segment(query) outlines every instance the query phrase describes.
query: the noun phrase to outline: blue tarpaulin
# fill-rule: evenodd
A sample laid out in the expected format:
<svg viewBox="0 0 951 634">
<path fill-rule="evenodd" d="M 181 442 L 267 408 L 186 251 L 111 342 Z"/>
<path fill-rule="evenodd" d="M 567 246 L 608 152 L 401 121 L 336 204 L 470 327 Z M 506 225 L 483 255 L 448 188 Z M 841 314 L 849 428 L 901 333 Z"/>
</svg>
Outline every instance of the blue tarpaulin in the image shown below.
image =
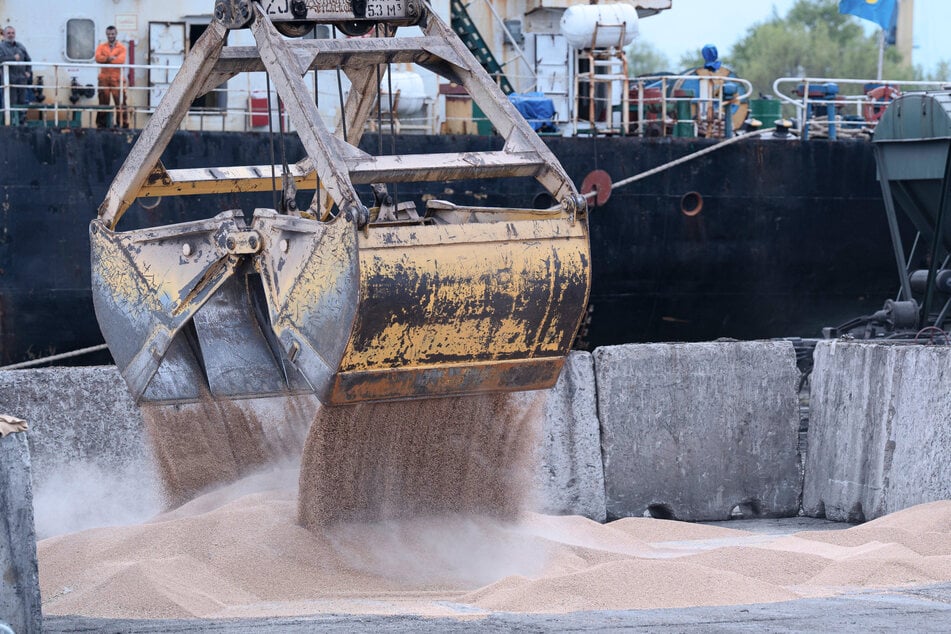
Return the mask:
<svg viewBox="0 0 951 634">
<path fill-rule="evenodd" d="M 718 51 L 715 45 L 711 44 L 707 44 L 702 49 L 702 55 L 705 63 L 704 66 L 707 70 L 714 72 L 718 71 L 722 64 L 718 59 Z"/>
<path fill-rule="evenodd" d="M 530 92 L 526 93 L 513 93 L 508 95 L 509 100 L 528 122 L 535 131 L 553 131 L 558 130 L 553 121 L 555 112 L 553 101 L 540 92 Z"/>
</svg>

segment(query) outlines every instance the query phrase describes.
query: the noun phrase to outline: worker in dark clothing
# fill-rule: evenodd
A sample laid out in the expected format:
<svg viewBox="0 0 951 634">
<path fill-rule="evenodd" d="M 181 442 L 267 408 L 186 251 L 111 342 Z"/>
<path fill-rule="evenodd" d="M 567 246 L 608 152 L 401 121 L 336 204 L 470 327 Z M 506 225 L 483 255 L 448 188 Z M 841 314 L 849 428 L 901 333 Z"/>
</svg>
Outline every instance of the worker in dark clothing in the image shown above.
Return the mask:
<svg viewBox="0 0 951 634">
<path fill-rule="evenodd" d="M 0 63 L 9 62 L 18 62 L 8 67 L 9 77 L 9 90 L 11 106 L 21 106 L 31 103 L 32 90 L 29 86 L 32 82 L 32 66 L 21 63 L 32 61 L 24 45 L 16 40 L 16 29 L 12 26 L 7 26 L 3 31 L 3 38 L 0 42 Z M 3 91 L 0 91 L 0 108 L 3 104 Z"/>
</svg>

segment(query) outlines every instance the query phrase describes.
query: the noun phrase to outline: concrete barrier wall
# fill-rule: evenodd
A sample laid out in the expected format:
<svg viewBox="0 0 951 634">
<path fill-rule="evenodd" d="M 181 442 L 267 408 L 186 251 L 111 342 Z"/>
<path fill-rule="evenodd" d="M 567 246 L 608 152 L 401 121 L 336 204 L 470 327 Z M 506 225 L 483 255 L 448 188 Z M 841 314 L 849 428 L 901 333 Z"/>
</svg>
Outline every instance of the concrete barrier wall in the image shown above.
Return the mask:
<svg viewBox="0 0 951 634">
<path fill-rule="evenodd" d="M 797 452 L 798 406 L 796 391 L 798 378 L 792 346 L 785 342 L 716 342 L 692 344 L 645 344 L 600 348 L 593 354 L 573 352 L 556 387 L 549 391 L 536 482 L 540 512 L 583 515 L 596 520 L 651 514 L 689 520 L 717 520 L 740 514 L 744 516 L 795 516 L 801 493 L 806 514 L 838 520 L 870 519 L 917 503 L 951 497 L 951 397 L 946 389 L 951 351 L 946 348 L 822 342 L 817 348 L 804 490 Z M 0 411 L 26 419 L 30 424 L 36 526 L 39 537 L 101 524 L 104 515 L 114 522 L 141 521 L 162 509 L 162 486 L 138 414 L 115 367 L 0 371 Z M 99 487 L 99 501 L 88 502 Z"/>
<path fill-rule="evenodd" d="M 32 464 L 36 530 L 40 538 L 103 524 L 142 521 L 162 509 L 163 494 L 157 469 L 143 431 L 141 416 L 128 394 L 125 384 L 114 366 L 85 367 L 0 371 L 0 411 L 26 420 L 30 426 L 28 435 Z"/>
<path fill-rule="evenodd" d="M 39 634 L 42 628 L 41 605 L 36 555 L 36 542 L 33 519 L 30 455 L 26 432 L 11 433 L 0 439 L 0 624 L 5 624 L 18 634 Z"/>
<path fill-rule="evenodd" d="M 538 510 L 544 513 L 562 515 L 581 515 L 600 522 L 606 519 L 605 495 L 599 423 L 597 413 L 593 356 L 586 352 L 573 352 L 569 356 L 556 386 L 548 392 L 540 451 L 539 468 L 534 479 L 539 493 Z"/>
<path fill-rule="evenodd" d="M 110 471 L 149 470 L 152 464 L 151 453 L 143 440 L 141 415 L 129 396 L 124 382 L 114 366 L 59 368 L 7 371 L 0 371 L 0 411 L 26 419 L 30 425 L 29 439 L 36 482 L 41 485 L 48 476 L 64 465 L 72 463 L 92 463 Z"/>
<path fill-rule="evenodd" d="M 708 343 L 628 345 L 599 348 L 594 353 L 608 518 L 645 515 L 694 521 L 727 519 L 739 513 L 746 517 L 794 516 L 798 514 L 801 488 L 800 463 L 798 455 L 798 374 L 794 349 L 789 342 L 718 342 Z"/>
<path fill-rule="evenodd" d="M 920 503 L 951 498 L 951 347 L 832 341 L 819 343 L 815 352 L 815 364 L 811 379 L 810 422 L 802 509 L 806 515 L 844 521 L 869 520 Z"/>
</svg>

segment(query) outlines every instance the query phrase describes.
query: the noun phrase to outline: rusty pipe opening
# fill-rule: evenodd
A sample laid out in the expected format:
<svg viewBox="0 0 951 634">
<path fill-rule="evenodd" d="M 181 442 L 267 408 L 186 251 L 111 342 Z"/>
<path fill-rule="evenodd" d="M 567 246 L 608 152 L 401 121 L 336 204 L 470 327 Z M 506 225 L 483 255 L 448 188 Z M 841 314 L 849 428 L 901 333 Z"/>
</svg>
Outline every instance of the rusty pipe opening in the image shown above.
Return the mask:
<svg viewBox="0 0 951 634">
<path fill-rule="evenodd" d="M 680 204 L 680 211 L 686 216 L 693 217 L 699 214 L 703 208 L 703 197 L 699 192 L 691 191 L 686 193 L 681 197 Z"/>
</svg>

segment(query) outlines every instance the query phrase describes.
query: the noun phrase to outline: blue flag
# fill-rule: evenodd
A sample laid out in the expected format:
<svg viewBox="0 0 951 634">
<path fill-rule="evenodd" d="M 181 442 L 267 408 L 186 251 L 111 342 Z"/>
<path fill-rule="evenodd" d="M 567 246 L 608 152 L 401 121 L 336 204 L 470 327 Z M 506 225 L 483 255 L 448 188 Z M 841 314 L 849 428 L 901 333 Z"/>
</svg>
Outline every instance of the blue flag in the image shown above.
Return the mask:
<svg viewBox="0 0 951 634">
<path fill-rule="evenodd" d="M 892 20 L 893 15 L 897 9 L 897 0 L 840 0 L 839 5 L 839 12 L 842 14 L 850 14 L 877 23 L 883 29 L 888 29 Z"/>
</svg>

